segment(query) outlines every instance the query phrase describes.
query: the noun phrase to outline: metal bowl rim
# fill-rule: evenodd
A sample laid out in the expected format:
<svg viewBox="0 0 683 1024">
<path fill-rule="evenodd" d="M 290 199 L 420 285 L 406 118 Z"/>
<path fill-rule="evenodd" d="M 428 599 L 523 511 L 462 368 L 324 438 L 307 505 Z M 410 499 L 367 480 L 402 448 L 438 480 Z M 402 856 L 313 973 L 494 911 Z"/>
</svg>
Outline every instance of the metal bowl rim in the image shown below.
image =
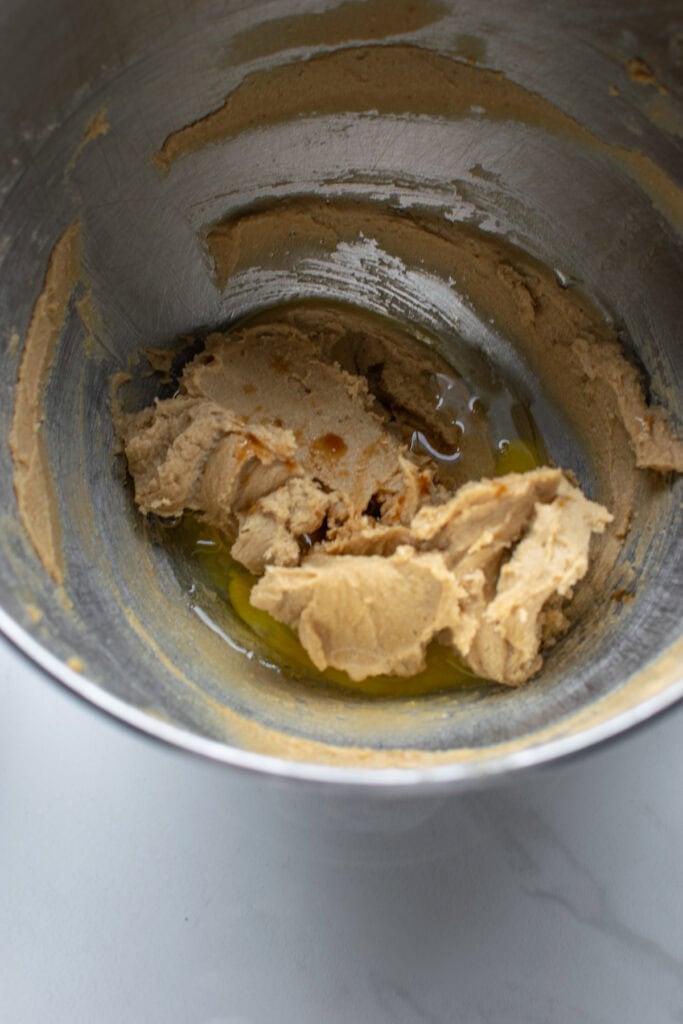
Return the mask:
<svg viewBox="0 0 683 1024">
<path fill-rule="evenodd" d="M 570 736 L 554 739 L 517 751 L 510 752 L 479 762 L 456 762 L 407 768 L 360 768 L 293 761 L 271 755 L 241 749 L 219 741 L 196 735 L 156 718 L 110 694 L 54 656 L 0 608 L 0 632 L 34 664 L 77 696 L 124 725 L 146 736 L 188 753 L 256 775 L 356 789 L 426 791 L 431 789 L 450 790 L 473 788 L 490 780 L 581 753 L 615 738 L 683 700 L 683 674 L 661 692 L 599 724 Z"/>
</svg>

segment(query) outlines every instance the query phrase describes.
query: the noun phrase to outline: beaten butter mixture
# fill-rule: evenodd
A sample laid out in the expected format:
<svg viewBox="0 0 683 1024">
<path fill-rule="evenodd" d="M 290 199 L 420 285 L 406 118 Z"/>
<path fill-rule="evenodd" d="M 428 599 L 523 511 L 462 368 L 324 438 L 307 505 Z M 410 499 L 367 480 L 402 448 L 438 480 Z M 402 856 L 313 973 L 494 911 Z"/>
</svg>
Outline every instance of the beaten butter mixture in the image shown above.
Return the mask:
<svg viewBox="0 0 683 1024">
<path fill-rule="evenodd" d="M 134 414 L 118 413 L 117 423 L 141 512 L 169 518 L 191 513 L 226 537 L 232 559 L 259 578 L 248 594 L 251 607 L 294 629 L 316 669 L 341 671 L 354 681 L 385 675 L 409 677 L 424 670 L 427 649 L 436 641 L 477 676 L 516 686 L 540 670 L 543 650 L 568 628 L 565 606 L 589 567 L 592 535 L 602 533 L 612 517 L 606 508 L 587 499 L 568 473 L 545 465 L 541 444 L 528 413 L 508 394 L 508 411 L 501 414 L 500 385 L 474 389 L 432 349 L 385 319 L 341 306 L 302 305 L 262 314 L 228 332 L 209 334 L 204 350 L 184 368 L 176 395 Z"/>
</svg>

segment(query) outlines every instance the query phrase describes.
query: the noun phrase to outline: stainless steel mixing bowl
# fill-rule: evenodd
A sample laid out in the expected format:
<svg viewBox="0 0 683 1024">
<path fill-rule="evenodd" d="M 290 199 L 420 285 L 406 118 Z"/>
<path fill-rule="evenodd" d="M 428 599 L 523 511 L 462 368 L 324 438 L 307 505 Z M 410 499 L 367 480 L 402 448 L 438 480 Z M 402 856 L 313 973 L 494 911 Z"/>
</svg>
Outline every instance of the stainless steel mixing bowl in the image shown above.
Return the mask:
<svg viewBox="0 0 683 1024">
<path fill-rule="evenodd" d="M 423 204 L 510 239 L 583 288 L 613 316 L 675 418 L 682 397 L 683 250 L 680 234 L 622 165 L 540 125 L 485 117 L 476 105 L 463 117 L 357 114 L 311 115 L 251 130 L 183 158 L 163 177 L 150 159 L 168 134 L 217 107 L 246 74 L 351 41 L 405 40 L 496 70 L 552 103 L 610 145 L 647 154 L 674 182 L 683 185 L 683 16 L 678 2 L 552 2 L 346 3 L 336 10 L 323 0 L 272 3 L 171 0 L 6 0 L 0 11 L 0 47 L 3 105 L 0 139 L 0 304 L 2 359 L 0 478 L 3 498 L 0 561 L 2 630 L 41 668 L 97 706 L 154 737 L 241 768 L 302 779 L 378 788 L 464 785 L 590 747 L 669 707 L 683 694 L 681 484 L 667 482 L 625 547 L 621 565 L 632 564 L 634 601 L 620 604 L 607 593 L 549 658 L 542 676 L 519 691 L 488 689 L 438 695 L 416 701 L 368 702 L 291 683 L 241 650 L 243 638 L 228 609 L 216 605 L 212 629 L 196 612 L 195 601 L 166 548 L 149 544 L 113 449 L 108 380 L 140 349 L 299 294 L 347 298 L 434 329 L 445 337 L 458 316 L 465 343 L 492 351 L 540 403 L 538 381 L 447 284 L 404 269 L 371 253 L 319 261 L 296 258 L 276 272 L 255 266 L 220 290 L 212 278 L 203 240 L 205 226 L 260 200 L 301 194 Z M 84 225 L 84 262 L 99 313 L 88 320 L 73 298 L 47 387 L 44 432 L 59 495 L 67 575 L 61 591 L 43 570 L 17 515 L 8 439 L 23 341 L 54 241 L 78 217 Z M 546 421 L 556 457 L 585 473 L 580 453 Z M 81 147 L 85 128 L 103 107 L 110 129 Z"/>
</svg>

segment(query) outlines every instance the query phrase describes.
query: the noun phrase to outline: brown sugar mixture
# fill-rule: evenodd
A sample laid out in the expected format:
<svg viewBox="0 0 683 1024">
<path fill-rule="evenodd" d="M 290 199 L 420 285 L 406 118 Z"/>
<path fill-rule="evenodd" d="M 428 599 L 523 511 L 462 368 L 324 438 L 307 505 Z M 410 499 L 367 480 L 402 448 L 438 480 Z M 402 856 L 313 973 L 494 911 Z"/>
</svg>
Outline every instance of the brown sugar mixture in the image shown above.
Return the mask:
<svg viewBox="0 0 683 1024">
<path fill-rule="evenodd" d="M 502 405 L 477 392 L 433 349 L 396 324 L 348 306 L 305 304 L 260 315 L 228 332 L 209 334 L 204 350 L 183 369 L 177 394 L 135 414 L 119 414 L 117 423 L 141 512 L 168 518 L 190 513 L 222 536 L 233 560 L 258 579 L 248 590 L 249 605 L 294 630 L 316 670 L 339 670 L 355 681 L 382 676 L 411 677 L 425 670 L 426 651 L 436 642 L 475 675 L 516 686 L 541 668 L 541 650 L 568 628 L 563 607 L 588 569 L 592 534 L 601 533 L 612 518 L 606 508 L 589 500 L 562 470 L 543 465 L 542 445 L 528 413 L 497 422 L 486 411 Z M 512 421 L 527 424 L 526 436 L 509 436 Z"/>
</svg>

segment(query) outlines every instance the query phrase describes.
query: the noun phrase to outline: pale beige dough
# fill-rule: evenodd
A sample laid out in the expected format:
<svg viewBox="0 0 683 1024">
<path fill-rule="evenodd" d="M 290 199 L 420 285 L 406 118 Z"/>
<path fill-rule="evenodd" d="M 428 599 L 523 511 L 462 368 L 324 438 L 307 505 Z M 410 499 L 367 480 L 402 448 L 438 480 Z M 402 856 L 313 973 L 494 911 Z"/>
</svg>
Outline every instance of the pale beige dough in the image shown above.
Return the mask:
<svg viewBox="0 0 683 1024">
<path fill-rule="evenodd" d="M 303 308 L 267 322 L 255 322 L 227 335 L 210 334 L 204 351 L 184 369 L 178 395 L 133 415 L 119 414 L 117 420 L 140 509 L 170 518 L 190 509 L 232 536 L 232 556 L 262 578 L 252 591 L 252 603 L 295 629 L 317 668 L 342 668 L 356 681 L 378 674 L 410 675 L 424 668 L 425 649 L 434 638 L 450 646 L 476 674 L 515 686 L 531 676 L 542 666 L 541 650 L 569 625 L 560 606 L 588 569 L 591 535 L 602 532 L 611 517 L 604 507 L 587 500 L 560 470 L 548 468 L 465 484 L 452 493 L 438 480 L 438 467 L 409 450 L 412 427 L 420 424 L 453 446 L 461 429 L 433 417 L 434 401 L 429 389 L 438 356 L 426 353 L 430 373 L 423 372 L 422 357 L 405 349 L 387 326 L 358 346 L 345 343 L 355 336 L 354 313 L 328 315 Z M 490 471 L 492 456 L 476 419 L 466 432 L 471 470 Z M 467 409 L 465 382 L 458 404 Z"/>
<path fill-rule="evenodd" d="M 322 359 L 318 347 L 294 325 L 249 326 L 227 337 L 217 333 L 209 337 L 205 351 L 186 368 L 181 381 L 181 394 L 134 415 L 119 414 L 117 420 L 140 509 L 170 518 L 191 509 L 235 538 L 231 554 L 254 573 L 261 573 L 268 564 L 290 566 L 299 564 L 305 539 L 324 527 L 329 538 L 351 536 L 368 520 L 365 512 L 372 498 L 378 502 L 384 523 L 408 523 L 421 504 L 440 493 L 430 468 L 411 458 L 406 446 L 376 410 L 364 379 Z"/>
<path fill-rule="evenodd" d="M 647 405 L 643 395 L 640 378 L 636 368 L 627 362 L 620 346 L 615 342 L 606 342 L 599 348 L 591 343 L 588 338 L 579 337 L 573 343 L 572 347 L 577 363 L 590 381 L 600 380 L 614 395 L 620 416 L 629 436 L 638 468 L 649 468 L 662 472 L 683 472 L 683 445 L 673 432 L 663 409 L 657 406 Z"/>
<path fill-rule="evenodd" d="M 400 545 L 387 556 L 387 529 L 381 526 L 366 529 L 366 555 L 313 555 L 298 569 L 269 568 L 252 592 L 251 603 L 298 630 L 301 641 L 318 669 L 342 668 L 356 681 L 385 672 L 408 676 L 424 668 L 425 648 L 434 637 L 453 648 L 478 675 L 511 685 L 522 683 L 541 668 L 540 645 L 565 630 L 566 620 L 551 603 L 550 616 L 543 614 L 552 598 L 571 598 L 572 588 L 587 572 L 591 534 L 601 533 L 612 518 L 605 508 L 585 498 L 557 469 L 542 469 L 464 485 L 450 501 L 438 507 L 425 506 L 395 540 Z M 372 532 L 382 555 L 373 554 Z"/>
</svg>

